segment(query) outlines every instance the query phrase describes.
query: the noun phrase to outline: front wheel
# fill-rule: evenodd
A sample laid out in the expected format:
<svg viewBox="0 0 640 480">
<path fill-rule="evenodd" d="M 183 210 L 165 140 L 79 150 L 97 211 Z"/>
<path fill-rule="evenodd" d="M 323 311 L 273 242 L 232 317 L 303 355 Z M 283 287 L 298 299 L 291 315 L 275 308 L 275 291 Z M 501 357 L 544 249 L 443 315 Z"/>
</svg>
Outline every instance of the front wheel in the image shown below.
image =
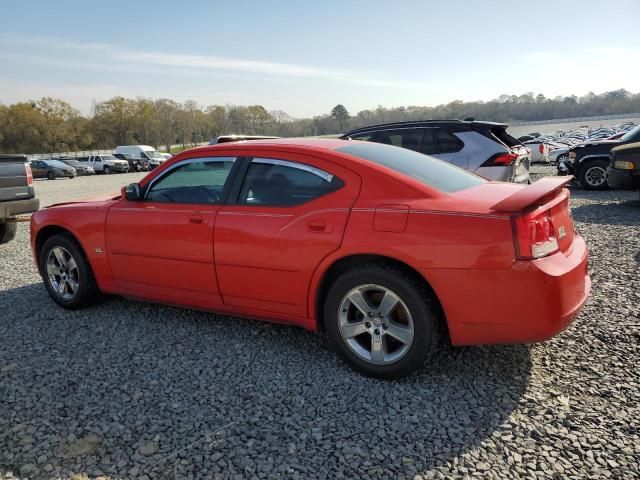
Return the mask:
<svg viewBox="0 0 640 480">
<path fill-rule="evenodd" d="M 89 304 L 98 297 L 98 288 L 90 265 L 80 246 L 74 238 L 67 234 L 58 234 L 47 239 L 42 246 L 39 256 L 39 267 L 46 288 L 52 299 L 62 306 L 69 309 L 77 309 Z"/>
<path fill-rule="evenodd" d="M 110 167 L 106 166 L 103 169 L 104 174 L 110 174 L 111 172 L 111 171 Z"/>
<path fill-rule="evenodd" d="M 608 160 L 600 159 L 598 160 L 591 160 L 581 167 L 578 176 L 579 182 L 583 189 L 592 190 L 604 190 L 608 188 L 606 180 L 606 170 L 609 163 Z"/>
<path fill-rule="evenodd" d="M 48 172 L 47 175 L 47 179 L 50 180 L 55 180 L 55 174 L 52 172 Z"/>
<path fill-rule="evenodd" d="M 330 340 L 337 351 L 354 369 L 367 376 L 386 379 L 396 379 L 407 375 L 421 367 L 438 342 L 437 318 L 431 306 L 431 299 L 425 287 L 413 277 L 395 268 L 374 264 L 344 273 L 334 282 L 327 295 L 324 310 L 325 327 Z"/>
</svg>

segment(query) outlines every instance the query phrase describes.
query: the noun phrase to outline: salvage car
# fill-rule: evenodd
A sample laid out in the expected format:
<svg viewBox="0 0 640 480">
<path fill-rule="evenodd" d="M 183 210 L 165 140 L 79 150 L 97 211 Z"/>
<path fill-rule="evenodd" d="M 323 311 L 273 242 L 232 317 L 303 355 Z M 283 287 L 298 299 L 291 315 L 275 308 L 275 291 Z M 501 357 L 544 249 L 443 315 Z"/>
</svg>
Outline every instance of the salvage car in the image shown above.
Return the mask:
<svg viewBox="0 0 640 480">
<path fill-rule="evenodd" d="M 68 202 L 43 209 L 31 217 L 31 240 L 35 261 L 50 297 L 64 308 L 77 309 L 95 300 L 100 292 L 242 316 L 284 322 L 326 332 L 336 350 L 354 369 L 376 378 L 399 378 L 421 367 L 445 331 L 454 345 L 543 341 L 565 329 L 577 315 L 590 292 L 586 244 L 573 227 L 566 184 L 570 177 L 548 177 L 530 185 L 492 182 L 434 158 L 410 150 L 376 143 L 333 139 L 281 139 L 205 146 L 182 152 L 141 180 L 123 188 L 121 194 L 90 201 Z"/>
<path fill-rule="evenodd" d="M 17 228 L 16 224 L 17 216 L 37 211 L 39 207 L 39 201 L 36 197 L 33 185 L 33 177 L 27 157 L 23 155 L 0 154 L 0 244 L 7 243 L 15 238 Z"/>
<path fill-rule="evenodd" d="M 529 183 L 529 171 L 531 160 L 531 152 L 517 140 L 507 133 L 507 125 L 498 123 L 469 120 L 429 120 L 423 121 L 401 122 L 371 126 L 353 130 L 339 137 L 343 139 L 361 140 L 398 146 L 432 156 L 490 179 L 508 182 Z"/>
<path fill-rule="evenodd" d="M 610 159 L 610 163 L 607 169 L 607 181 L 610 187 L 616 189 L 623 189 L 640 190 L 640 142 L 615 147 L 611 150 Z"/>
</svg>

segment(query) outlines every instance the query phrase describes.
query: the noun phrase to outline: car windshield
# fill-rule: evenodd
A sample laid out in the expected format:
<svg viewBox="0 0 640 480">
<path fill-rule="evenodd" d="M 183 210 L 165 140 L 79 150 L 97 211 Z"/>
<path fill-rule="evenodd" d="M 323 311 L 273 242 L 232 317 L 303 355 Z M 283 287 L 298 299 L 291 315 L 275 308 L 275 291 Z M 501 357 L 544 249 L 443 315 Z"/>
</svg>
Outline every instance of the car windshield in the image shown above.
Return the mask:
<svg viewBox="0 0 640 480">
<path fill-rule="evenodd" d="M 148 150 L 150 151 L 145 151 L 146 155 L 150 158 L 159 159 L 163 159 L 162 155 L 158 152 L 154 150 Z"/>
<path fill-rule="evenodd" d="M 640 136 L 640 125 L 639 125 L 634 128 L 621 137 L 620 140 L 625 141 L 634 140 L 638 140 Z"/>
<path fill-rule="evenodd" d="M 117 160 L 117 158 L 112 155 L 101 155 L 102 160 Z"/>
<path fill-rule="evenodd" d="M 48 165 L 52 167 L 61 168 L 66 168 L 69 166 L 63 162 L 59 160 L 49 160 L 45 162 Z"/>
<path fill-rule="evenodd" d="M 74 166 L 74 167 L 79 165 L 79 162 L 75 160 L 64 160 L 62 161 L 68 165 Z"/>
<path fill-rule="evenodd" d="M 487 182 L 485 179 L 430 156 L 406 149 L 388 145 L 366 142 L 354 142 L 336 149 L 336 151 L 371 161 L 418 180 L 424 184 L 444 192 L 451 193 L 472 187 Z"/>
</svg>

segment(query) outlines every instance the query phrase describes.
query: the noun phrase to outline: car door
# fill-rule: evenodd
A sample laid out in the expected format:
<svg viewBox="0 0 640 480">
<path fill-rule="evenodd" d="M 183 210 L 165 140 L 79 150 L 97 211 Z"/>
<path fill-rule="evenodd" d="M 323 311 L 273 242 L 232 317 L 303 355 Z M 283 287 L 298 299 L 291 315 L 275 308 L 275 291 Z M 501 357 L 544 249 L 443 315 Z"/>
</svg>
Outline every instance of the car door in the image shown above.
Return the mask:
<svg viewBox="0 0 640 480">
<path fill-rule="evenodd" d="M 245 160 L 244 173 L 237 179 L 230 197 L 230 203 L 219 211 L 214 236 L 216 272 L 223 301 L 226 305 L 304 318 L 308 317 L 307 306 L 308 290 L 312 275 L 322 259 L 339 248 L 352 206 L 358 195 L 361 181 L 356 174 L 334 163 L 311 156 L 273 152 L 261 152 L 259 156 Z"/>
<path fill-rule="evenodd" d="M 41 178 L 46 176 L 46 165 L 41 161 L 33 161 L 35 162 L 31 162 L 31 166 L 32 174 L 34 178 Z"/>
<path fill-rule="evenodd" d="M 186 159 L 173 165 L 165 172 L 151 181 L 145 189 L 144 199 L 139 201 L 129 201 L 124 198 L 109 209 L 106 222 L 106 242 L 110 265 L 117 284 L 130 295 L 174 303 L 210 308 L 220 304 L 220 298 L 213 260 L 213 231 L 217 213 L 226 199 L 236 157 L 206 157 Z"/>
</svg>

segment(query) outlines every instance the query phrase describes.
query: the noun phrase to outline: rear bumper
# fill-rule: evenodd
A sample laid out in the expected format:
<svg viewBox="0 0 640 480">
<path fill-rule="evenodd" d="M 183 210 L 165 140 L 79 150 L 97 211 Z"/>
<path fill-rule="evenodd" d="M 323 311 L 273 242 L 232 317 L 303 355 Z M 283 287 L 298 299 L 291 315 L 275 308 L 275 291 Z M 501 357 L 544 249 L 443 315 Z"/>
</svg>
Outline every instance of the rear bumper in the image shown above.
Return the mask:
<svg viewBox="0 0 640 480">
<path fill-rule="evenodd" d="M 0 202 L 0 221 L 17 215 L 34 212 L 39 209 L 39 201 L 36 197 L 31 199 L 19 200 L 16 201 Z"/>
<path fill-rule="evenodd" d="M 565 253 L 559 252 L 548 257 L 532 261 L 516 261 L 511 268 L 503 270 L 446 271 L 444 277 L 437 273 L 435 280 L 431 282 L 443 305 L 453 345 L 495 344 L 500 343 L 532 343 L 546 340 L 566 329 L 577 316 L 588 296 L 591 288 L 591 282 L 587 271 L 588 259 L 587 247 L 582 237 L 576 234 L 570 251 Z"/>
<path fill-rule="evenodd" d="M 490 167 L 480 167 L 473 172 L 474 173 L 490 180 L 506 182 L 522 183 L 527 184 L 530 178 L 528 168 L 520 166 L 517 170 L 515 166 L 492 166 Z"/>
<path fill-rule="evenodd" d="M 607 184 L 614 189 L 629 189 L 636 190 L 640 189 L 640 172 L 633 170 L 624 170 L 607 167 Z"/>
</svg>

